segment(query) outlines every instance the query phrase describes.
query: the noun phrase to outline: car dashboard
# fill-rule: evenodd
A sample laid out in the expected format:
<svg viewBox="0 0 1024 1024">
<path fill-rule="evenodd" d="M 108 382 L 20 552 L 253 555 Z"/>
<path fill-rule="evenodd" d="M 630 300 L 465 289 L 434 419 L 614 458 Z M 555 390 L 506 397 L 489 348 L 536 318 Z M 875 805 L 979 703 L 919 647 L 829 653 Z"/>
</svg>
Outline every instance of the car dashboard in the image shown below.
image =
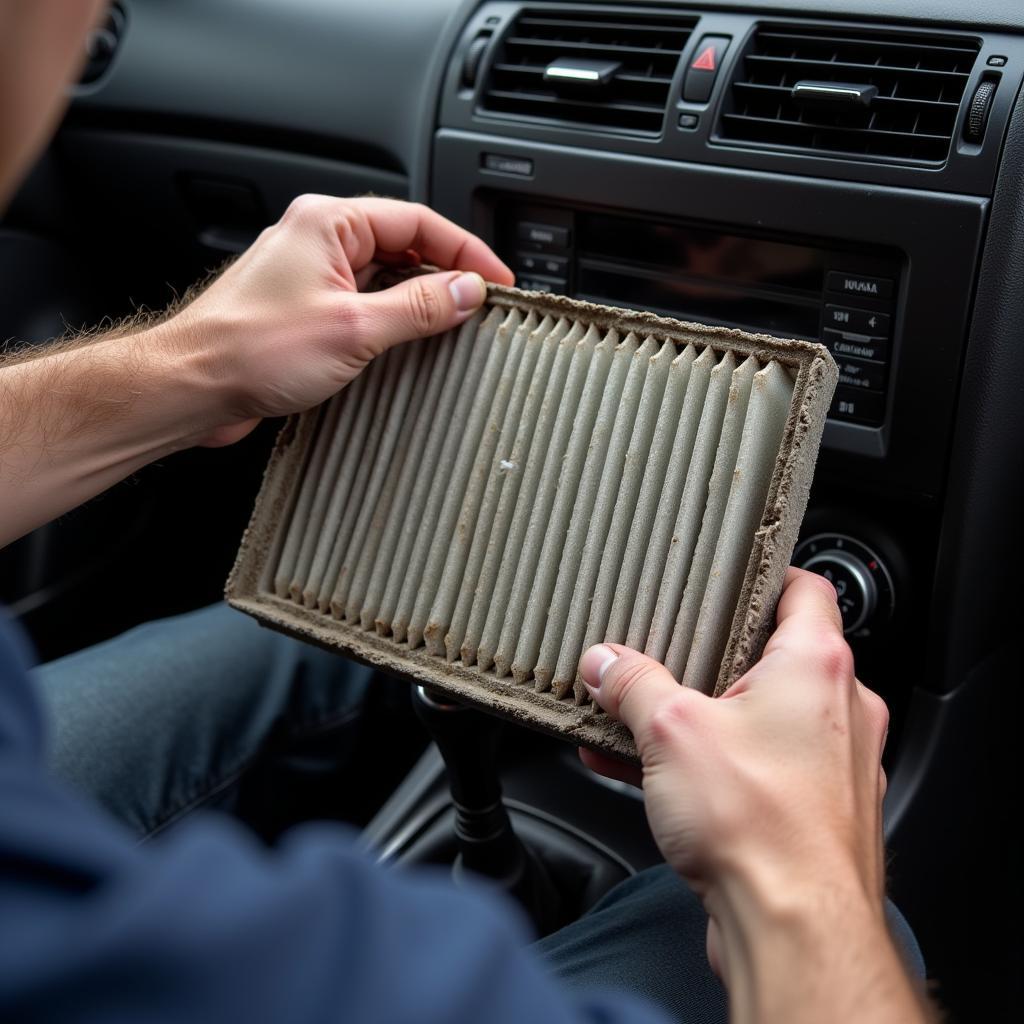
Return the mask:
<svg viewBox="0 0 1024 1024">
<path fill-rule="evenodd" d="M 2 308 L 6 333 L 44 336 L 51 322 L 168 301 L 168 294 L 240 250 L 300 192 L 375 193 L 421 200 L 490 241 L 524 287 L 768 334 L 821 341 L 841 372 L 796 561 L 834 580 L 861 679 L 884 694 L 892 711 L 887 818 L 893 890 L 957 1005 L 998 966 L 999 907 L 1014 889 L 1008 779 L 1018 769 L 1011 722 L 1022 676 L 1016 659 L 1013 575 L 1021 564 L 1024 337 L 1024 8 L 1012 0 L 984 0 L 968 7 L 943 0 L 792 0 L 686 3 L 394 0 L 375 5 L 317 0 L 120 0 L 113 8 L 55 143 L 16 203 L 0 236 L 0 258 L 21 237 L 17 274 L 27 274 L 25 239 L 32 239 L 33 263 L 65 284 L 27 308 Z M 244 520 L 268 441 L 250 445 L 247 468 L 227 495 L 203 462 L 213 500 L 227 502 L 221 546 L 209 548 L 211 594 Z M 18 556 L 19 601 L 31 596 L 27 567 L 53 557 L 53 537 Z M 179 531 L 198 527 L 161 492 L 155 499 Z M 968 948 L 979 918 L 992 930 L 983 950 Z M 67 267 L 88 251 L 95 280 Z"/>
</svg>

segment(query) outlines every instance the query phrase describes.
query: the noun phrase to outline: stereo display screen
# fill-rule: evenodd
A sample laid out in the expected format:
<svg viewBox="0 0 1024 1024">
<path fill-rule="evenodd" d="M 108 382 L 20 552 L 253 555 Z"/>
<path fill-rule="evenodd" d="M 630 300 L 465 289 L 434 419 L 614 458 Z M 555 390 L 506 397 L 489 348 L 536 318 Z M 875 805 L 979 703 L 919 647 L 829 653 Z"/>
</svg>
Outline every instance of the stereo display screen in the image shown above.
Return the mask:
<svg viewBox="0 0 1024 1024">
<path fill-rule="evenodd" d="M 579 298 L 648 310 L 705 323 L 732 326 L 789 337 L 818 338 L 827 251 L 806 246 L 738 236 L 702 228 L 578 211 L 576 215 L 576 293 Z"/>
</svg>

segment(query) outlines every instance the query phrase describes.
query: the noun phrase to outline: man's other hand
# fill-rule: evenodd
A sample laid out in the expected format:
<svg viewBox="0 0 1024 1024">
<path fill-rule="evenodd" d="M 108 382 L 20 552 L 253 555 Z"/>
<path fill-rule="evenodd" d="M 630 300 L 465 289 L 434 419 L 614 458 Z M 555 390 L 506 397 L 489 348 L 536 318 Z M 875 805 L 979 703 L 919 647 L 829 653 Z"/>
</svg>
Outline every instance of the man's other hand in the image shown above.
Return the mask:
<svg viewBox="0 0 1024 1024">
<path fill-rule="evenodd" d="M 880 970 L 919 1020 L 919 1004 L 911 996 L 885 928 L 883 905 L 884 869 L 881 821 L 885 779 L 880 760 L 889 721 L 885 703 L 857 680 L 831 583 L 808 572 L 790 568 L 778 609 L 777 627 L 758 663 L 717 700 L 678 684 L 664 667 L 642 654 L 611 643 L 590 648 L 581 659 L 581 674 L 597 704 L 633 731 L 643 772 L 592 752 L 581 750 L 582 760 L 597 772 L 642 785 L 651 830 L 665 858 L 702 898 L 709 913 L 708 955 L 729 986 L 737 1019 L 777 1019 L 765 1010 L 777 995 L 790 1010 L 803 999 L 813 1020 L 819 987 L 831 988 L 823 997 L 845 999 L 843 959 L 865 957 L 864 970 Z M 885 951 L 883 967 L 872 962 Z"/>
<path fill-rule="evenodd" d="M 225 445 L 245 435 L 263 417 L 285 415 L 315 406 L 347 385 L 373 358 L 397 343 L 442 332 L 465 321 L 485 301 L 485 279 L 505 284 L 515 281 L 511 272 L 482 241 L 424 206 L 379 198 L 342 199 L 307 194 L 294 200 L 280 221 L 263 231 L 248 251 L 192 302 L 156 331 L 179 355 L 183 347 L 200 367 L 216 403 L 214 422 L 199 443 Z M 375 293 L 359 292 L 381 263 L 393 262 L 408 252 L 444 269 Z"/>
<path fill-rule="evenodd" d="M 641 654 L 615 644 L 592 647 L 583 657 L 580 671 L 597 704 L 631 728 L 642 760 L 642 783 L 653 832 L 665 857 L 684 877 L 701 887 L 751 862 L 783 872 L 789 864 L 800 874 L 827 858 L 829 871 L 839 864 L 856 875 L 866 891 L 881 897 L 882 877 L 879 836 L 884 777 L 879 760 L 889 718 L 883 701 L 855 679 L 851 652 L 845 641 L 832 585 L 820 576 L 790 568 L 778 609 L 778 624 L 759 663 L 717 700 L 678 684 L 663 666 Z M 628 776 L 626 767 L 583 750 L 583 759 L 596 770 Z"/>
</svg>

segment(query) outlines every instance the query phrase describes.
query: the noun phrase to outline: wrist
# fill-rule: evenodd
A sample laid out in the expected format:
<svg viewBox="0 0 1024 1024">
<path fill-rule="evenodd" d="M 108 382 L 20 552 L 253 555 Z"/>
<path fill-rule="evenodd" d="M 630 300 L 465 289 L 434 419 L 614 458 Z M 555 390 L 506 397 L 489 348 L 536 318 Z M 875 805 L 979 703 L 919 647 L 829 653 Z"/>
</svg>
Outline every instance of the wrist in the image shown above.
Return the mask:
<svg viewBox="0 0 1024 1024">
<path fill-rule="evenodd" d="M 857 1019 L 923 1021 L 923 1007 L 890 937 L 882 897 L 865 885 L 855 868 L 836 858 L 820 862 L 812 874 L 783 872 L 766 861 L 718 880 L 707 891 L 703 902 L 718 926 L 724 972 L 735 1021 L 785 1021 L 789 1024 L 826 1019 L 840 1021 Z"/>
<path fill-rule="evenodd" d="M 787 945 L 815 944 L 821 936 L 815 933 L 822 928 L 827 933 L 845 919 L 856 919 L 862 928 L 885 926 L 883 901 L 880 889 L 867 884 L 850 857 L 839 852 L 807 851 L 800 858 L 779 856 L 779 850 L 763 850 L 756 854 L 744 854 L 738 843 L 707 885 L 705 901 L 709 911 L 721 920 L 724 934 L 754 954 L 763 943 L 782 942 Z"/>
<path fill-rule="evenodd" d="M 236 398 L 222 359 L 218 359 L 215 346 L 209 343 L 210 331 L 208 325 L 189 315 L 186 310 L 136 336 L 135 340 L 152 353 L 152 373 L 175 398 L 177 412 L 172 425 L 174 447 L 217 446 L 236 440 L 233 435 L 244 418 L 233 410 Z"/>
<path fill-rule="evenodd" d="M 2 367 L 5 403 L 0 403 L 0 428 L 9 445 L 0 472 L 10 492 L 0 523 L 0 545 L 5 544 L 83 502 L 151 462 L 196 444 L 217 443 L 217 433 L 229 418 L 219 389 L 171 322 L 138 332 L 117 332 L 53 349 Z"/>
<path fill-rule="evenodd" d="M 861 864 L 851 852 L 833 844 L 823 843 L 794 850 L 781 850 L 776 843 L 766 849 L 747 848 L 742 840 L 731 844 L 728 852 L 717 861 L 709 878 L 708 890 L 723 905 L 731 905 L 767 920 L 784 919 L 812 912 L 817 914 L 859 906 L 884 917 L 881 850 L 877 863 Z"/>
</svg>

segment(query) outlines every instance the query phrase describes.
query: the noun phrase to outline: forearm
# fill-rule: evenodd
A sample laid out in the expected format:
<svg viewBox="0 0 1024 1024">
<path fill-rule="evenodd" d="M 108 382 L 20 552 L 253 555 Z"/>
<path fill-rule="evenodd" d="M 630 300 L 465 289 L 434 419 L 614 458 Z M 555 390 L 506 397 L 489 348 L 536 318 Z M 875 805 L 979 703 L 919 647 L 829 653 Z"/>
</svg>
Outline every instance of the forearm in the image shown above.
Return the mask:
<svg viewBox="0 0 1024 1024">
<path fill-rule="evenodd" d="M 216 401 L 200 362 L 185 345 L 171 343 L 176 324 L 169 322 L 135 333 L 107 335 L 88 342 L 0 365 L 0 547 L 93 497 L 150 462 L 198 442 L 215 426 Z"/>
<path fill-rule="evenodd" d="M 127 336 L 99 338 L 89 344 L 28 359 L 0 360 L 0 547 L 86 500 L 153 460 L 190 445 L 220 446 L 240 439 L 263 418 L 289 415 L 317 406 L 351 382 L 373 358 L 395 344 L 444 332 L 464 322 L 486 299 L 484 277 L 512 284 L 513 274 L 482 242 L 424 207 L 373 198 L 350 200 L 305 195 L 293 202 L 280 222 L 264 231 L 252 246 L 213 283 L 161 324 Z M 372 294 L 359 293 L 359 279 L 372 274 L 377 257 L 407 253 L 411 248 L 421 260 L 451 269 L 422 275 Z"/>
<path fill-rule="evenodd" d="M 889 932 L 881 900 L 836 877 L 834 884 L 802 884 L 796 880 L 768 891 L 756 885 L 734 884 L 710 898 L 720 930 L 727 974 L 732 1024 L 800 1024 L 828 1020 L 838 1023 L 869 1020 L 878 1024 L 910 1024 L 935 1020 L 926 1000 L 909 976 Z"/>
</svg>

